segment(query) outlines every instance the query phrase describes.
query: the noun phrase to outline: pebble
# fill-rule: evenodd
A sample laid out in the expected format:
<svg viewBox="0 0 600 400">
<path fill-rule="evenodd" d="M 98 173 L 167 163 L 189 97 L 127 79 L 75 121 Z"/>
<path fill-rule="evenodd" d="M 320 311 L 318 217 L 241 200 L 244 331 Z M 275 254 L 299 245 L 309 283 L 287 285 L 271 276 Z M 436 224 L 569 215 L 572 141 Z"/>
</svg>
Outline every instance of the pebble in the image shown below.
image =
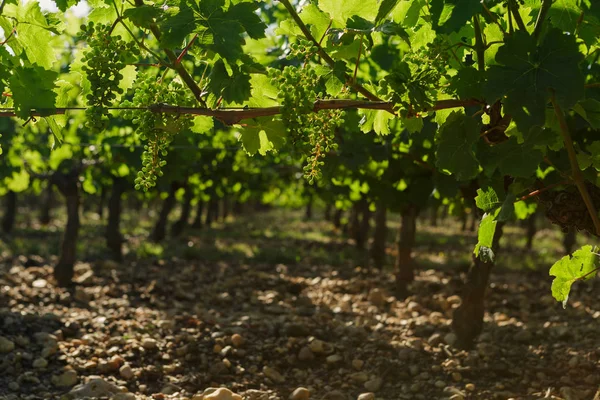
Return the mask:
<svg viewBox="0 0 600 400">
<path fill-rule="evenodd" d="M 110 400 L 135 400 L 138 398 L 132 393 L 118 393 L 110 398 Z"/>
<path fill-rule="evenodd" d="M 232 343 L 234 347 L 238 348 L 242 346 L 243 345 L 245 341 L 243 337 L 239 334 L 233 334 L 231 337 L 231 343 Z"/>
<path fill-rule="evenodd" d="M 78 385 L 69 392 L 69 397 L 72 399 L 76 399 L 99 398 L 110 397 L 123 391 L 115 385 L 101 378 L 95 378 L 86 383 Z"/>
<path fill-rule="evenodd" d="M 326 351 L 326 346 L 324 342 L 320 340 L 317 339 L 312 341 L 309 345 L 310 350 L 314 353 L 317 354 L 324 354 Z"/>
<path fill-rule="evenodd" d="M 33 367 L 37 369 L 43 369 L 47 367 L 48 363 L 48 362 L 46 359 L 42 358 L 36 358 L 33 362 Z"/>
<path fill-rule="evenodd" d="M 226 388 L 209 388 L 204 391 L 202 397 L 197 398 L 204 400 L 242 400 L 242 396 L 239 395 Z"/>
<path fill-rule="evenodd" d="M 368 393 L 363 393 L 358 396 L 357 400 L 375 400 L 375 394 L 371 392 L 366 392 Z"/>
<path fill-rule="evenodd" d="M 363 360 L 359 359 L 353 359 L 351 363 L 353 368 L 357 370 L 361 370 L 364 366 L 365 362 Z"/>
<path fill-rule="evenodd" d="M 369 380 L 369 377 L 367 373 L 363 372 L 358 372 L 350 375 L 350 379 L 355 382 L 364 384 L 366 382 Z"/>
<path fill-rule="evenodd" d="M 283 375 L 275 369 L 267 366 L 266 365 L 263 369 L 263 374 L 264 372 L 265 376 L 271 380 L 276 383 L 281 383 L 285 382 L 285 379 Z"/>
<path fill-rule="evenodd" d="M 15 346 L 15 343 L 7 338 L 2 336 L 0 336 L 0 353 L 8 353 L 14 350 Z"/>
<path fill-rule="evenodd" d="M 455 333 L 451 332 L 444 336 L 444 342 L 449 345 L 452 346 L 454 346 L 458 339 Z"/>
<path fill-rule="evenodd" d="M 8 388 L 13 391 L 18 391 L 20 389 L 20 385 L 17 382 L 13 381 L 8 383 Z"/>
<path fill-rule="evenodd" d="M 142 341 L 142 347 L 148 350 L 156 349 L 158 345 L 156 340 L 152 338 L 144 338 Z"/>
<path fill-rule="evenodd" d="M 315 357 L 313 352 L 309 349 L 311 348 L 305 346 L 301 348 L 298 354 L 298 359 L 301 361 L 309 361 L 314 360 Z"/>
<path fill-rule="evenodd" d="M 308 400 L 310 397 L 310 391 L 306 388 L 302 387 L 298 387 L 300 388 L 295 389 L 289 397 L 290 400 Z"/>
<path fill-rule="evenodd" d="M 342 356 L 338 354 L 333 354 L 335 355 L 331 355 L 326 358 L 326 362 L 329 364 L 334 364 L 339 362 L 343 360 L 343 358 Z"/>
<path fill-rule="evenodd" d="M 129 380 L 133 378 L 134 377 L 134 373 L 130 365 L 129 364 L 125 364 L 119 369 L 119 373 L 121 377 L 127 380 Z"/>
<path fill-rule="evenodd" d="M 519 331 L 514 337 L 515 341 L 522 343 L 526 343 L 530 341 L 533 337 L 532 333 L 527 329 L 526 329 Z"/>
<path fill-rule="evenodd" d="M 441 388 L 440 389 L 445 387 L 446 385 L 446 383 L 444 381 L 440 380 L 436 380 L 434 384 L 437 388 Z"/>
<path fill-rule="evenodd" d="M 444 339 L 442 337 L 439 333 L 434 333 L 429 337 L 428 342 L 431 346 L 435 347 L 442 343 L 443 343 Z"/>
<path fill-rule="evenodd" d="M 369 293 L 368 297 L 368 301 L 377 307 L 381 308 L 382 307 L 387 303 L 387 297 L 381 289 L 375 288 Z"/>
<path fill-rule="evenodd" d="M 381 387 L 383 383 L 383 382 L 382 378 L 376 377 L 364 383 L 364 387 L 370 392 L 377 392 Z"/>
<path fill-rule="evenodd" d="M 75 385 L 78 381 L 78 377 L 76 371 L 72 370 L 68 370 L 59 375 L 52 376 L 52 382 L 54 386 L 61 387 L 70 387 Z"/>
<path fill-rule="evenodd" d="M 325 396 L 321 399 L 326 400 L 347 400 L 347 397 L 341 392 L 337 390 L 333 390 L 325 394 Z"/>
</svg>

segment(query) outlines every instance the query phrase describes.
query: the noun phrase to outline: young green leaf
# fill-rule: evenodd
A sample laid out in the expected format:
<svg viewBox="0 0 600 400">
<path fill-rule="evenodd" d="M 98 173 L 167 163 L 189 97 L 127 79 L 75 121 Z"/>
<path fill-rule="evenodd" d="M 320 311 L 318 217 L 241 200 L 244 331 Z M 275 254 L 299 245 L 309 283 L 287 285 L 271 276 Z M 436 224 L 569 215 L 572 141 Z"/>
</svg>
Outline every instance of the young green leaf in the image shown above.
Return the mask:
<svg viewBox="0 0 600 400">
<path fill-rule="evenodd" d="M 562 258 L 551 267 L 549 274 L 555 277 L 552 283 L 552 295 L 558 301 L 562 302 L 564 308 L 566 306 L 572 284 L 579 280 L 588 280 L 594 277 L 594 272 L 597 270 L 598 256 L 594 253 L 591 245 L 587 245 L 574 252 L 572 256 L 568 255 Z"/>
</svg>

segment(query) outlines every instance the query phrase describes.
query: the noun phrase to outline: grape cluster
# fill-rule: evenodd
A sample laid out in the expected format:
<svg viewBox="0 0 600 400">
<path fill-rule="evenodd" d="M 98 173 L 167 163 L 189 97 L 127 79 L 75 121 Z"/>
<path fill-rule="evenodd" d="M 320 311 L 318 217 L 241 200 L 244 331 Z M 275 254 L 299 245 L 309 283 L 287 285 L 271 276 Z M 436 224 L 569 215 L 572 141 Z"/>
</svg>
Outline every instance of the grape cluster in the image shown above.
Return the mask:
<svg viewBox="0 0 600 400">
<path fill-rule="evenodd" d="M 315 101 L 324 97 L 323 92 L 317 90 L 322 87 L 319 77 L 315 71 L 311 69 L 292 66 L 286 66 L 282 71 L 273 69 L 269 71 L 271 82 L 279 90 L 277 95 L 281 102 L 282 107 L 282 118 L 286 125 L 288 133 L 294 143 L 299 142 L 310 146 L 311 150 L 307 164 L 304 169 L 305 176 L 311 184 L 315 180 L 321 177 L 322 160 L 328 152 L 336 147 L 335 136 L 335 131 L 343 122 L 343 110 L 325 110 L 315 111 Z"/>
<path fill-rule="evenodd" d="M 290 49 L 290 54 L 292 57 L 307 58 L 318 53 L 318 48 L 313 42 L 302 38 L 299 38 L 297 42 L 291 43 L 289 47 Z"/>
<path fill-rule="evenodd" d="M 91 93 L 87 95 L 88 107 L 86 111 L 87 121 L 87 126 L 94 134 L 103 131 L 108 126 L 108 109 L 118 94 L 122 94 L 123 90 L 118 86 L 123 77 L 120 72 L 130 60 L 136 58 L 140 53 L 134 42 L 126 42 L 119 36 L 111 36 L 111 25 L 89 23 L 81 26 L 80 37 L 86 41 L 90 48 L 84 53 L 83 62 L 87 64 L 81 68 L 86 74 L 91 86 Z"/>
<path fill-rule="evenodd" d="M 162 167 L 166 165 L 164 158 L 168 155 L 168 148 L 175 135 L 181 131 L 190 128 L 193 120 L 175 113 L 164 113 L 158 112 L 160 107 L 152 111 L 152 106 L 159 106 L 163 104 L 170 104 L 184 106 L 192 106 L 195 102 L 181 83 L 172 80 L 168 85 L 159 80 L 154 76 L 146 74 L 140 74 L 136 80 L 132 101 L 123 101 L 123 107 L 148 107 L 144 109 L 135 109 L 123 111 L 123 117 L 131 120 L 136 126 L 136 132 L 142 140 L 146 142 L 142 156 L 142 169 L 138 172 L 135 182 L 135 189 L 147 191 L 155 186 L 158 178 L 163 175 Z"/>
</svg>

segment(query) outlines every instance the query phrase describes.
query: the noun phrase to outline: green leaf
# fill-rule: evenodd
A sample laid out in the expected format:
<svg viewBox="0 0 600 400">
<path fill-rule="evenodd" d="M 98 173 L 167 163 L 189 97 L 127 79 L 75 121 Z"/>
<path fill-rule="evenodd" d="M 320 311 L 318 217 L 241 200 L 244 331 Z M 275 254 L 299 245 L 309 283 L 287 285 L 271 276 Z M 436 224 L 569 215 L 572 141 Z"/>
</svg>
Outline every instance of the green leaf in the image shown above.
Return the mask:
<svg viewBox="0 0 600 400">
<path fill-rule="evenodd" d="M 303 7 L 301 12 L 299 15 L 303 22 L 309 26 L 312 34 L 317 40 L 321 38 L 326 32 L 329 26 L 330 22 L 330 18 L 315 5 L 311 3 Z"/>
<path fill-rule="evenodd" d="M 434 29 L 441 33 L 451 33 L 460 30 L 477 12 L 482 11 L 481 0 L 430 0 L 430 10 Z"/>
<path fill-rule="evenodd" d="M 17 116 L 23 119 L 29 118 L 30 112 L 33 108 L 39 111 L 46 111 L 51 115 L 55 107 L 56 94 L 54 91 L 54 82 L 58 75 L 56 72 L 43 69 L 44 68 L 38 66 L 28 67 L 19 66 L 14 69 L 9 81 Z"/>
<path fill-rule="evenodd" d="M 496 218 L 497 221 L 502 222 L 510 221 L 514 219 L 516 215 L 515 214 L 515 204 L 516 196 L 510 192 L 506 197 L 504 201 Z"/>
<path fill-rule="evenodd" d="M 484 214 L 478 230 L 478 242 L 475 247 L 474 254 L 485 262 L 494 262 L 494 254 L 492 249 L 493 241 L 496 230 L 497 222 L 495 219 L 493 214 Z"/>
<path fill-rule="evenodd" d="M 11 176 L 6 179 L 7 188 L 14 192 L 21 192 L 25 190 L 29 187 L 30 181 L 30 175 L 25 169 L 21 169 L 19 172 L 13 171 Z"/>
<path fill-rule="evenodd" d="M 528 203 L 524 201 L 520 201 L 514 204 L 515 212 L 517 219 L 522 220 L 526 219 L 529 216 L 534 214 L 537 209 L 537 203 Z"/>
<path fill-rule="evenodd" d="M 57 142 L 59 146 L 62 145 L 63 138 L 61 125 L 60 127 L 53 116 L 49 116 L 49 117 L 43 119 L 46 121 L 55 140 L 55 145 Z"/>
<path fill-rule="evenodd" d="M 385 19 L 393 10 L 398 4 L 401 0 L 382 0 L 376 17 L 375 20 L 375 24 L 377 25 Z"/>
<path fill-rule="evenodd" d="M 587 245 L 574 252 L 572 256 L 567 255 L 562 258 L 551 267 L 549 274 L 555 277 L 552 283 L 552 295 L 558 301 L 562 302 L 564 308 L 566 307 L 571 287 L 573 283 L 579 280 L 588 280 L 594 277 L 594 272 L 597 268 L 597 255 L 594 254 L 592 246 Z"/>
<path fill-rule="evenodd" d="M 543 155 L 541 151 L 535 149 L 528 143 L 519 144 L 517 138 L 513 137 L 507 141 L 494 147 L 494 150 L 497 150 L 497 156 L 499 160 L 498 166 L 502 174 L 518 177 L 528 178 L 534 174 L 538 166 L 543 159 Z"/>
<path fill-rule="evenodd" d="M 319 8 L 328 14 L 333 20 L 336 25 L 345 28 L 347 20 L 355 16 L 360 16 L 365 19 L 371 21 L 375 20 L 379 8 L 377 5 L 377 0 L 346 0 L 342 1 L 338 0 L 319 0 Z"/>
<path fill-rule="evenodd" d="M 285 142 L 286 138 L 285 134 L 286 130 L 285 126 L 281 120 L 274 120 L 270 118 L 257 118 L 252 123 L 245 126 L 241 133 L 241 140 L 245 149 L 248 154 L 253 155 L 257 152 L 264 156 L 269 151 L 275 151 L 282 147 Z"/>
<path fill-rule="evenodd" d="M 210 80 L 208 88 L 215 96 L 222 96 L 225 101 L 230 102 L 242 103 L 250 97 L 251 89 L 250 80 L 250 76 L 242 72 L 237 65 L 232 65 L 232 75 L 230 76 L 224 63 L 223 60 L 218 60 L 214 65 L 209 76 Z"/>
<path fill-rule="evenodd" d="M 475 155 L 474 148 L 479 139 L 479 124 L 473 119 L 461 113 L 454 111 L 449 116 L 446 121 L 439 129 L 436 150 L 436 165 L 439 169 L 446 170 L 453 175 L 459 180 L 468 180 L 477 176 L 479 169 L 479 163 Z"/>
<path fill-rule="evenodd" d="M 374 131 L 379 135 L 388 135 L 390 132 L 389 125 L 389 121 L 395 118 L 393 114 L 383 110 L 359 110 L 359 115 L 362 115 L 362 119 L 360 121 L 360 128 L 362 132 L 367 133 Z"/>
<path fill-rule="evenodd" d="M 520 131 L 528 132 L 533 125 L 544 125 L 546 106 L 549 100 L 549 89 L 555 90 L 557 101 L 566 109 L 571 108 L 576 102 L 584 97 L 584 78 L 578 65 L 583 59 L 574 35 L 566 35 L 557 29 L 551 29 L 540 46 L 537 45 L 535 38 L 521 31 L 517 31 L 514 35 L 507 37 L 504 45 L 500 47 L 496 56 L 497 65 L 490 66 L 488 70 L 488 80 L 485 90 L 486 99 L 489 104 L 502 99 L 505 113 L 512 115 Z"/>
<path fill-rule="evenodd" d="M 194 123 L 190 129 L 193 133 L 203 134 L 208 132 L 212 130 L 214 126 L 214 120 L 212 117 L 204 116 L 198 116 L 194 118 Z"/>
<path fill-rule="evenodd" d="M 477 195 L 475 198 L 476 206 L 480 209 L 487 213 L 488 213 L 498 208 L 502 203 L 499 199 L 498 195 L 492 187 L 490 187 L 483 189 L 477 189 Z"/>
<path fill-rule="evenodd" d="M 154 21 L 162 14 L 162 10 L 157 7 L 145 4 L 143 5 L 128 9 L 124 11 L 123 16 L 131 21 L 135 25 L 142 28 L 149 28 Z"/>
<path fill-rule="evenodd" d="M 592 128 L 596 130 L 600 130 L 600 102 L 594 99 L 589 98 L 579 101 L 573 108 L 573 110 L 588 122 Z"/>
<path fill-rule="evenodd" d="M 467 67 L 459 70 L 457 74 L 451 78 L 450 88 L 456 92 L 458 98 L 464 99 L 473 98 L 482 98 L 483 96 L 482 86 L 484 79 L 480 71 L 472 67 Z"/>
</svg>

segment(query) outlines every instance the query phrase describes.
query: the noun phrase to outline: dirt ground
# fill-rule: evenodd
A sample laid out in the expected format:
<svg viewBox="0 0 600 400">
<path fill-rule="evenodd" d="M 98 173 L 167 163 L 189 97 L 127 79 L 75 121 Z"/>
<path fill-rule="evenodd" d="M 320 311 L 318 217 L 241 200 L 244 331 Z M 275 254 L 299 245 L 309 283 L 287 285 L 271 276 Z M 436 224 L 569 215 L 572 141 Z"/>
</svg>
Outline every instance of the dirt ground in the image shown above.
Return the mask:
<svg viewBox="0 0 600 400">
<path fill-rule="evenodd" d="M 484 332 L 472 351 L 456 350 L 450 327 L 451 311 L 459 304 L 462 281 L 474 240 L 473 234 L 459 232 L 454 224 L 433 228 L 420 223 L 416 253 L 420 268 L 411 290 L 415 294 L 401 302 L 394 297 L 392 270 L 374 271 L 351 243 L 324 221 L 302 222 L 299 213 L 274 212 L 241 219 L 197 232 L 188 232 L 184 238 L 153 247 L 133 234 L 129 237 L 130 251 L 122 264 L 102 258 L 101 236 L 84 236 L 82 260 L 76 267 L 77 289 L 68 291 L 55 287 L 51 275 L 52 256 L 4 250 L 0 266 L 0 400 L 108 398 L 116 399 L 237 399 L 227 391 L 213 392 L 205 389 L 225 387 L 247 399 L 362 399 L 542 399 L 590 400 L 599 398 L 600 369 L 598 280 L 576 286 L 565 309 L 551 297 L 547 259 L 557 259 L 559 239 L 554 229 L 539 231 L 534 252 L 521 251 L 522 229 L 509 227 L 503 243 L 504 262 L 495 269 L 487 298 Z M 43 235 L 27 239 L 28 231 L 20 230 L 6 244 L 7 248 L 16 241 L 54 240 Z M 393 238 L 397 224 L 390 223 L 389 263 L 393 265 Z"/>
</svg>

